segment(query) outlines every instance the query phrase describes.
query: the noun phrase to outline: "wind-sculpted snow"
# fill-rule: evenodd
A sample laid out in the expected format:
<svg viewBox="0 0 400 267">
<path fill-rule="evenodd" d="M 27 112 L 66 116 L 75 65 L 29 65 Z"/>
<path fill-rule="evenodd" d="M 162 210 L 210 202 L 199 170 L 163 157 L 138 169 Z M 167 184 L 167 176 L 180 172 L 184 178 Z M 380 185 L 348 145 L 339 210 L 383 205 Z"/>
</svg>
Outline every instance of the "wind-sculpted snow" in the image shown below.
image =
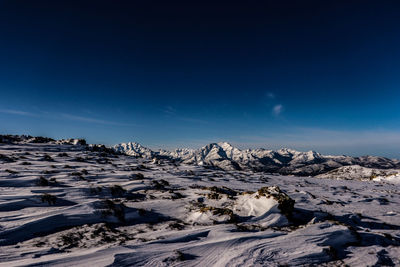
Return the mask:
<svg viewBox="0 0 400 267">
<path fill-rule="evenodd" d="M 80 141 L 59 141 L 36 138 L 33 143 L 31 138 L 9 137 L 0 144 L 0 266 L 296 266 L 400 266 L 400 194 L 397 175 L 393 170 L 384 170 L 380 173 L 370 168 L 358 167 L 338 170 L 320 178 L 276 175 L 246 170 L 225 170 L 176 161 L 161 153 L 148 158 L 139 153 L 132 156 L 117 153 L 105 147 L 89 145 Z M 287 162 L 295 156 L 296 162 L 319 160 L 322 156 L 314 152 L 304 154 L 288 149 L 278 151 L 256 150 L 242 154 L 225 143 L 218 148 L 211 144 L 201 155 L 196 151 L 187 150 L 174 153 L 195 154 L 205 161 L 220 157 L 240 162 L 241 158 L 254 159 L 254 154 L 275 155 L 272 161 Z M 139 145 L 131 144 L 136 149 L 146 150 Z M 357 174 L 369 176 L 359 179 Z"/>
<path fill-rule="evenodd" d="M 374 156 L 355 157 L 345 156 L 329 156 L 322 155 L 314 151 L 302 152 L 286 148 L 275 151 L 264 149 L 253 149 L 241 150 L 225 142 L 213 143 L 196 150 L 190 149 L 179 149 L 172 151 L 161 150 L 157 151 L 153 151 L 136 143 L 122 143 L 113 147 L 117 151 L 131 155 L 144 157 L 148 159 L 162 157 L 166 157 L 186 164 L 190 164 L 202 166 L 214 167 L 225 170 L 246 170 L 285 174 L 289 174 L 305 176 L 312 176 L 325 173 L 332 170 L 343 166 L 358 165 L 365 167 L 383 169 L 400 168 L 400 161 Z"/>
</svg>

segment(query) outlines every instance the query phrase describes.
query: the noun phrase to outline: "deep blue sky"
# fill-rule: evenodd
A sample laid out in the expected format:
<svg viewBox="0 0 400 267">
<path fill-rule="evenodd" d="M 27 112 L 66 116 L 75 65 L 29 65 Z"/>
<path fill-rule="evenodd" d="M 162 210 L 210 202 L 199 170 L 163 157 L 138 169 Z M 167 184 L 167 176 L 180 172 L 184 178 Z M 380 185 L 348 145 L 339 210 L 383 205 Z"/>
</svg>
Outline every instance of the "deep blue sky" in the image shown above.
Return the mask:
<svg viewBox="0 0 400 267">
<path fill-rule="evenodd" d="M 0 132 L 5 133 L 44 135 L 56 138 L 85 137 L 89 142 L 112 144 L 128 141 L 136 141 L 150 147 L 199 147 L 208 143 L 226 140 L 242 148 L 253 147 L 278 148 L 282 146 L 305 150 L 313 149 L 324 153 L 357 155 L 370 154 L 400 158 L 400 3 L 396 1 L 256 1 L 225 2 L 207 1 L 166 2 L 142 1 L 0 1 Z"/>
</svg>

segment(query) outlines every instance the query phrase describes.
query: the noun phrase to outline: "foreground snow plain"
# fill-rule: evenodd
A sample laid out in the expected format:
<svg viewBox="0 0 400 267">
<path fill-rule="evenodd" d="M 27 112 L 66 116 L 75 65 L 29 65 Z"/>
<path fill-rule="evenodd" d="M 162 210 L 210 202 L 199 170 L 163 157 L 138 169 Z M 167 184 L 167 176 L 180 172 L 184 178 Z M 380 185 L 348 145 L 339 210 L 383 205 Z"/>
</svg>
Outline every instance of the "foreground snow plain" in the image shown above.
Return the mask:
<svg viewBox="0 0 400 267">
<path fill-rule="evenodd" d="M 88 150 L 86 146 L 77 145 L 43 144 L 0 144 L 0 266 L 284 266 L 400 266 L 400 202 L 399 185 L 387 178 L 367 181 L 273 175 L 248 171 L 226 171 L 159 160 L 151 160 Z"/>
</svg>

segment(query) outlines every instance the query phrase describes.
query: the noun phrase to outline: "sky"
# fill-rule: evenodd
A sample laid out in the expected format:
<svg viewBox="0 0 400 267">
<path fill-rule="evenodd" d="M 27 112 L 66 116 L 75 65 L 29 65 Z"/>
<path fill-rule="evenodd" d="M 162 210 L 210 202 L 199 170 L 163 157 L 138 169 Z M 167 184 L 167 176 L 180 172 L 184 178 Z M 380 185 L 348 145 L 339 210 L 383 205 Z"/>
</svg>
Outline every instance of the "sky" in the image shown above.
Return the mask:
<svg viewBox="0 0 400 267">
<path fill-rule="evenodd" d="M 193 1 L 61 1 L 0 0 L 0 133 L 40 135 L 56 138 L 85 138 L 91 143 L 116 144 L 122 142 L 135 141 L 152 148 L 199 147 L 212 142 L 227 141 L 241 148 L 261 147 L 275 149 L 287 147 L 303 151 L 314 150 L 327 154 L 363 155 L 368 154 L 400 158 L 400 15 L 400 3 L 396 1 Z"/>
</svg>

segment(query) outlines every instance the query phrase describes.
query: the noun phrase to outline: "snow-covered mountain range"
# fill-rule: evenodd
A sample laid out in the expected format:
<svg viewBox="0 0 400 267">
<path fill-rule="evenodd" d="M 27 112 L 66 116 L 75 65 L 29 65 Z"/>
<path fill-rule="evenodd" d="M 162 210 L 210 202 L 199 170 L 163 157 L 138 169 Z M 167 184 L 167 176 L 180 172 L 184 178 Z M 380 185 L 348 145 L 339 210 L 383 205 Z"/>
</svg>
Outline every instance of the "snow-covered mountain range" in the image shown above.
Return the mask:
<svg viewBox="0 0 400 267">
<path fill-rule="evenodd" d="M 192 164 L 202 166 L 216 167 L 225 170 L 250 170 L 284 174 L 305 175 L 318 175 L 344 166 L 357 165 L 364 167 L 371 168 L 385 169 L 400 168 L 400 161 L 395 159 L 389 159 L 384 157 L 372 156 L 353 157 L 349 156 L 341 156 L 323 155 L 314 151 L 302 152 L 291 149 L 285 148 L 276 151 L 261 148 L 241 150 L 226 142 L 214 143 L 209 144 L 199 149 L 177 149 L 172 151 L 162 150 L 154 151 L 137 143 L 130 142 L 116 145 L 113 148 L 117 151 L 129 155 L 142 157 L 152 159 L 167 158 L 187 164 Z"/>
</svg>

